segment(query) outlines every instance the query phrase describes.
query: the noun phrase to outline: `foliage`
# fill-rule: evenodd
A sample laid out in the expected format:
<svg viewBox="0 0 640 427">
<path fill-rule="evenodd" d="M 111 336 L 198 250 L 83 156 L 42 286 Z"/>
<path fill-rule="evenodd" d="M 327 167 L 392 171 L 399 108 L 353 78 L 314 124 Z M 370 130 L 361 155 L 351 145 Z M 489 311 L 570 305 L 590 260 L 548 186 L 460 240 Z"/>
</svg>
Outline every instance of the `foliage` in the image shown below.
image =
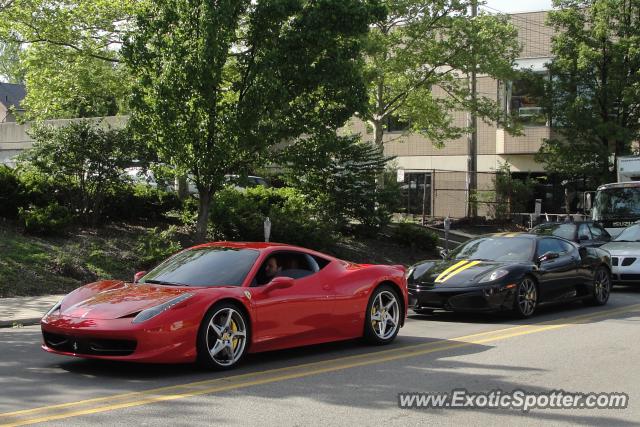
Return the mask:
<svg viewBox="0 0 640 427">
<path fill-rule="evenodd" d="M 125 130 L 106 128 L 89 121 L 73 122 L 60 128 L 44 125 L 37 126 L 31 131 L 35 141 L 33 147 L 22 154 L 22 161 L 27 163 L 40 173 L 48 175 L 49 179 L 75 189 L 68 205 L 78 213 L 83 221 L 97 223 L 101 215 L 105 196 L 108 190 L 122 183 L 123 168 L 127 166 L 137 157 L 137 150 Z"/>
<path fill-rule="evenodd" d="M 391 236 L 394 241 L 400 244 L 427 251 L 434 251 L 438 243 L 438 236 L 433 232 L 419 225 L 407 222 L 401 222 L 391 226 Z"/>
<path fill-rule="evenodd" d="M 11 40 L 3 41 L 0 38 L 0 81 L 6 80 L 8 83 L 19 84 L 23 84 L 25 79 L 25 71 L 23 66 L 20 61 L 21 48 L 20 43 Z"/>
<path fill-rule="evenodd" d="M 15 50 L 22 48 L 17 66 L 27 86 L 27 96 L 23 104 L 27 107 L 27 118 L 34 119 L 103 116 L 122 112 L 123 101 L 128 89 L 129 77 L 124 73 L 125 69 L 119 65 L 119 48 L 123 36 L 134 29 L 132 25 L 134 14 L 145 7 L 146 1 L 110 0 L 12 0 L 0 9 L 0 41 Z"/>
<path fill-rule="evenodd" d="M 640 139 L 640 51 L 637 46 L 640 35 L 640 4 L 635 2 L 604 0 L 554 0 L 555 9 L 549 13 L 548 22 L 557 32 L 553 39 L 552 48 L 554 58 L 549 67 L 553 77 L 548 83 L 546 99 L 554 128 L 557 133 L 555 137 L 545 142 L 537 155 L 537 161 L 545 163 L 545 170 L 569 179 L 586 178 L 594 186 L 614 179 L 609 157 L 630 154 L 631 142 Z"/>
<path fill-rule="evenodd" d="M 159 0 L 151 3 L 145 12 L 138 15 L 136 32 L 131 34 L 123 50 L 123 55 L 135 78 L 131 121 L 138 135 L 156 149 L 162 162 L 176 166 L 178 174 L 192 174 L 199 193 L 199 209 L 196 230 L 198 239 L 204 238 L 212 195 L 223 187 L 225 174 L 232 174 L 256 163 L 269 147 L 303 134 L 313 134 L 317 130 L 336 129 L 365 104 L 366 95 L 358 61 L 361 37 L 366 33 L 372 18 L 374 0 L 287 0 L 254 2 L 247 0 L 211 2 L 188 0 Z"/>
<path fill-rule="evenodd" d="M 21 203 L 21 189 L 19 181 L 14 170 L 4 165 L 0 165 L 0 217 L 11 218 L 15 218 L 18 212 L 18 207 Z"/>
<path fill-rule="evenodd" d="M 410 124 L 411 131 L 421 133 L 438 146 L 459 136 L 467 129 L 454 124 L 453 113 L 460 110 L 474 111 L 482 118 L 500 123 L 511 131 L 515 130 L 510 120 L 492 97 L 479 96 L 475 102 L 471 96 L 467 79 L 461 77 L 460 73 L 468 74 L 472 71 L 498 79 L 508 79 L 520 50 L 517 40 L 517 31 L 506 16 L 480 13 L 475 19 L 468 16 L 472 0 L 383 0 L 388 13 L 374 23 L 366 44 L 366 71 L 369 94 L 369 107 L 361 115 L 374 129 L 376 144 L 381 145 L 388 121 L 395 118 Z"/>
<path fill-rule="evenodd" d="M 103 217 L 113 221 L 122 220 L 126 221 L 137 220 L 146 220 L 154 222 L 162 219 L 164 215 L 171 211 L 181 209 L 181 203 L 176 194 L 167 192 L 161 189 L 158 189 L 142 184 L 132 185 L 115 186 L 108 191 L 104 201 Z"/>
<path fill-rule="evenodd" d="M 211 219 L 214 235 L 218 238 L 229 240 L 258 241 L 264 241 L 264 221 L 268 216 L 271 222 L 271 241 L 321 248 L 325 247 L 332 241 L 334 230 L 331 223 L 322 217 L 322 213 L 309 199 L 298 190 L 291 188 L 284 188 L 278 189 L 259 186 L 240 191 L 228 186 L 216 194 L 212 204 Z"/>
<path fill-rule="evenodd" d="M 385 156 L 379 148 L 367 142 L 360 142 L 359 137 L 349 136 L 342 137 L 332 133 L 324 133 L 308 138 L 303 138 L 288 146 L 281 152 L 277 152 L 277 161 L 285 167 L 284 179 L 287 184 L 298 189 L 315 200 L 317 206 L 321 206 L 325 215 L 341 229 L 354 220 L 362 224 L 366 229 L 376 230 L 388 223 L 396 201 L 400 198 L 398 186 L 386 186 L 382 189 L 376 189 L 376 179 L 385 169 L 385 165 L 391 158 Z"/>
<path fill-rule="evenodd" d="M 157 228 L 150 229 L 146 233 L 139 237 L 135 248 L 135 252 L 138 258 L 138 264 L 143 268 L 149 268 L 182 249 L 177 237 L 177 227 L 171 226 L 165 230 L 161 230 Z"/>
<path fill-rule="evenodd" d="M 73 221 L 73 216 L 69 209 L 54 202 L 44 207 L 29 206 L 28 208 L 19 208 L 19 217 L 23 224 L 26 232 L 33 234 L 49 235 L 54 234 L 62 234 L 65 230 Z"/>
<path fill-rule="evenodd" d="M 78 118 L 112 116 L 126 112 L 125 99 L 129 93 L 129 78 L 122 65 L 79 53 L 69 48 L 48 44 L 36 44 L 25 49 L 21 65 L 24 69 L 27 94 L 21 105 L 26 109 L 24 119 L 39 120 L 65 118 Z"/>
<path fill-rule="evenodd" d="M 512 177 L 509 164 L 505 163 L 499 167 L 494 178 L 493 177 L 495 192 L 495 202 L 489 204 L 489 211 L 490 215 L 497 219 L 506 219 L 511 213 L 527 212 L 529 203 L 532 198 L 536 181 L 530 177 L 523 180 L 517 179 Z"/>
</svg>

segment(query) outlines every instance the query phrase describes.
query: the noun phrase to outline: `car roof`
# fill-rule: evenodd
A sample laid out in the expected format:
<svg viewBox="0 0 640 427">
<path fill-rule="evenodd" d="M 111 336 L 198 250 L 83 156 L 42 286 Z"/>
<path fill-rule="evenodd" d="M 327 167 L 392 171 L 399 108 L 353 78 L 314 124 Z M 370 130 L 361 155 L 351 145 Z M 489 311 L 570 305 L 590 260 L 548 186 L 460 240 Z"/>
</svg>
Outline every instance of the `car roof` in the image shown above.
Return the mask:
<svg viewBox="0 0 640 427">
<path fill-rule="evenodd" d="M 234 249 L 248 249 L 257 250 L 261 252 L 267 252 L 274 249 L 300 251 L 307 253 L 314 254 L 329 259 L 335 259 L 334 257 L 320 252 L 298 246 L 287 244 L 271 242 L 245 242 L 223 241 L 219 241 L 215 242 L 211 242 L 198 245 L 188 248 L 189 249 L 195 249 L 211 247 L 218 247 Z"/>
</svg>

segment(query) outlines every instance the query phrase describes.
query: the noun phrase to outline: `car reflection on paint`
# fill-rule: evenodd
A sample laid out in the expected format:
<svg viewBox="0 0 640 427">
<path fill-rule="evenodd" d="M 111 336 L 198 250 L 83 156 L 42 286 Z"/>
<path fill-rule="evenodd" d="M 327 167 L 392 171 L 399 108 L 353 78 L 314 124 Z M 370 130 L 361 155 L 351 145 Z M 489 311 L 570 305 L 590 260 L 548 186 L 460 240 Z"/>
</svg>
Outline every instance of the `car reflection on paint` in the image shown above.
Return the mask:
<svg viewBox="0 0 640 427">
<path fill-rule="evenodd" d="M 611 261 L 609 253 L 599 248 L 580 247 L 575 243 L 557 237 L 524 233 L 502 233 L 484 236 L 465 242 L 439 260 L 421 262 L 411 267 L 408 272 L 409 303 L 415 313 L 428 314 L 437 309 L 465 312 L 489 312 L 509 310 L 519 317 L 530 317 L 539 305 L 574 299 L 581 299 L 597 305 L 607 304 L 611 287 Z"/>
</svg>

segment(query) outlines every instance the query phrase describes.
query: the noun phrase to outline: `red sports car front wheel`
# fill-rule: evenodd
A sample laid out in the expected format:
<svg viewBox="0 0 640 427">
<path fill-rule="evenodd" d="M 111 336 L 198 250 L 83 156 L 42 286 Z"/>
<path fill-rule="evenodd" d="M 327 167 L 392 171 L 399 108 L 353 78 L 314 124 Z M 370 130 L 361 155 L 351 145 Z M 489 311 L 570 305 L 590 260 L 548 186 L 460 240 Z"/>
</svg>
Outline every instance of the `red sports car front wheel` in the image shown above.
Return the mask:
<svg viewBox="0 0 640 427">
<path fill-rule="evenodd" d="M 198 357 L 200 364 L 206 367 L 218 369 L 228 369 L 237 365 L 246 353 L 249 336 L 248 320 L 241 309 L 231 303 L 217 304 L 205 315 L 198 334 Z"/>
<path fill-rule="evenodd" d="M 389 285 L 381 285 L 375 289 L 369 300 L 366 311 L 365 316 L 364 338 L 370 343 L 375 344 L 387 344 L 393 341 L 399 332 L 402 313 L 400 301 L 398 294 L 394 288 Z"/>
</svg>

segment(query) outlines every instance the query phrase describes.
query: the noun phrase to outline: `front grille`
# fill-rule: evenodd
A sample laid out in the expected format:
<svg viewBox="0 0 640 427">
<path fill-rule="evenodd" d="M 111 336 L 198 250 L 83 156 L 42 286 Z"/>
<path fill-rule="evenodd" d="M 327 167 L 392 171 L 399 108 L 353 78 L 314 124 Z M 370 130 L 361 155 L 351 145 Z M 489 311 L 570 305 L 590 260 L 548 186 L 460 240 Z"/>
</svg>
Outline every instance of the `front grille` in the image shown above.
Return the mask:
<svg viewBox="0 0 640 427">
<path fill-rule="evenodd" d="M 633 264 L 636 260 L 636 258 L 632 257 L 630 258 L 626 258 L 622 261 L 621 265 L 624 266 L 629 266 Z"/>
<path fill-rule="evenodd" d="M 611 260 L 612 266 L 618 266 L 618 261 L 619 263 L 618 257 L 612 257 Z"/>
<path fill-rule="evenodd" d="M 132 354 L 135 350 L 137 343 L 135 340 L 122 340 L 79 337 L 43 332 L 43 337 L 46 345 L 54 350 L 84 355 L 111 356 L 126 356 Z"/>
</svg>

